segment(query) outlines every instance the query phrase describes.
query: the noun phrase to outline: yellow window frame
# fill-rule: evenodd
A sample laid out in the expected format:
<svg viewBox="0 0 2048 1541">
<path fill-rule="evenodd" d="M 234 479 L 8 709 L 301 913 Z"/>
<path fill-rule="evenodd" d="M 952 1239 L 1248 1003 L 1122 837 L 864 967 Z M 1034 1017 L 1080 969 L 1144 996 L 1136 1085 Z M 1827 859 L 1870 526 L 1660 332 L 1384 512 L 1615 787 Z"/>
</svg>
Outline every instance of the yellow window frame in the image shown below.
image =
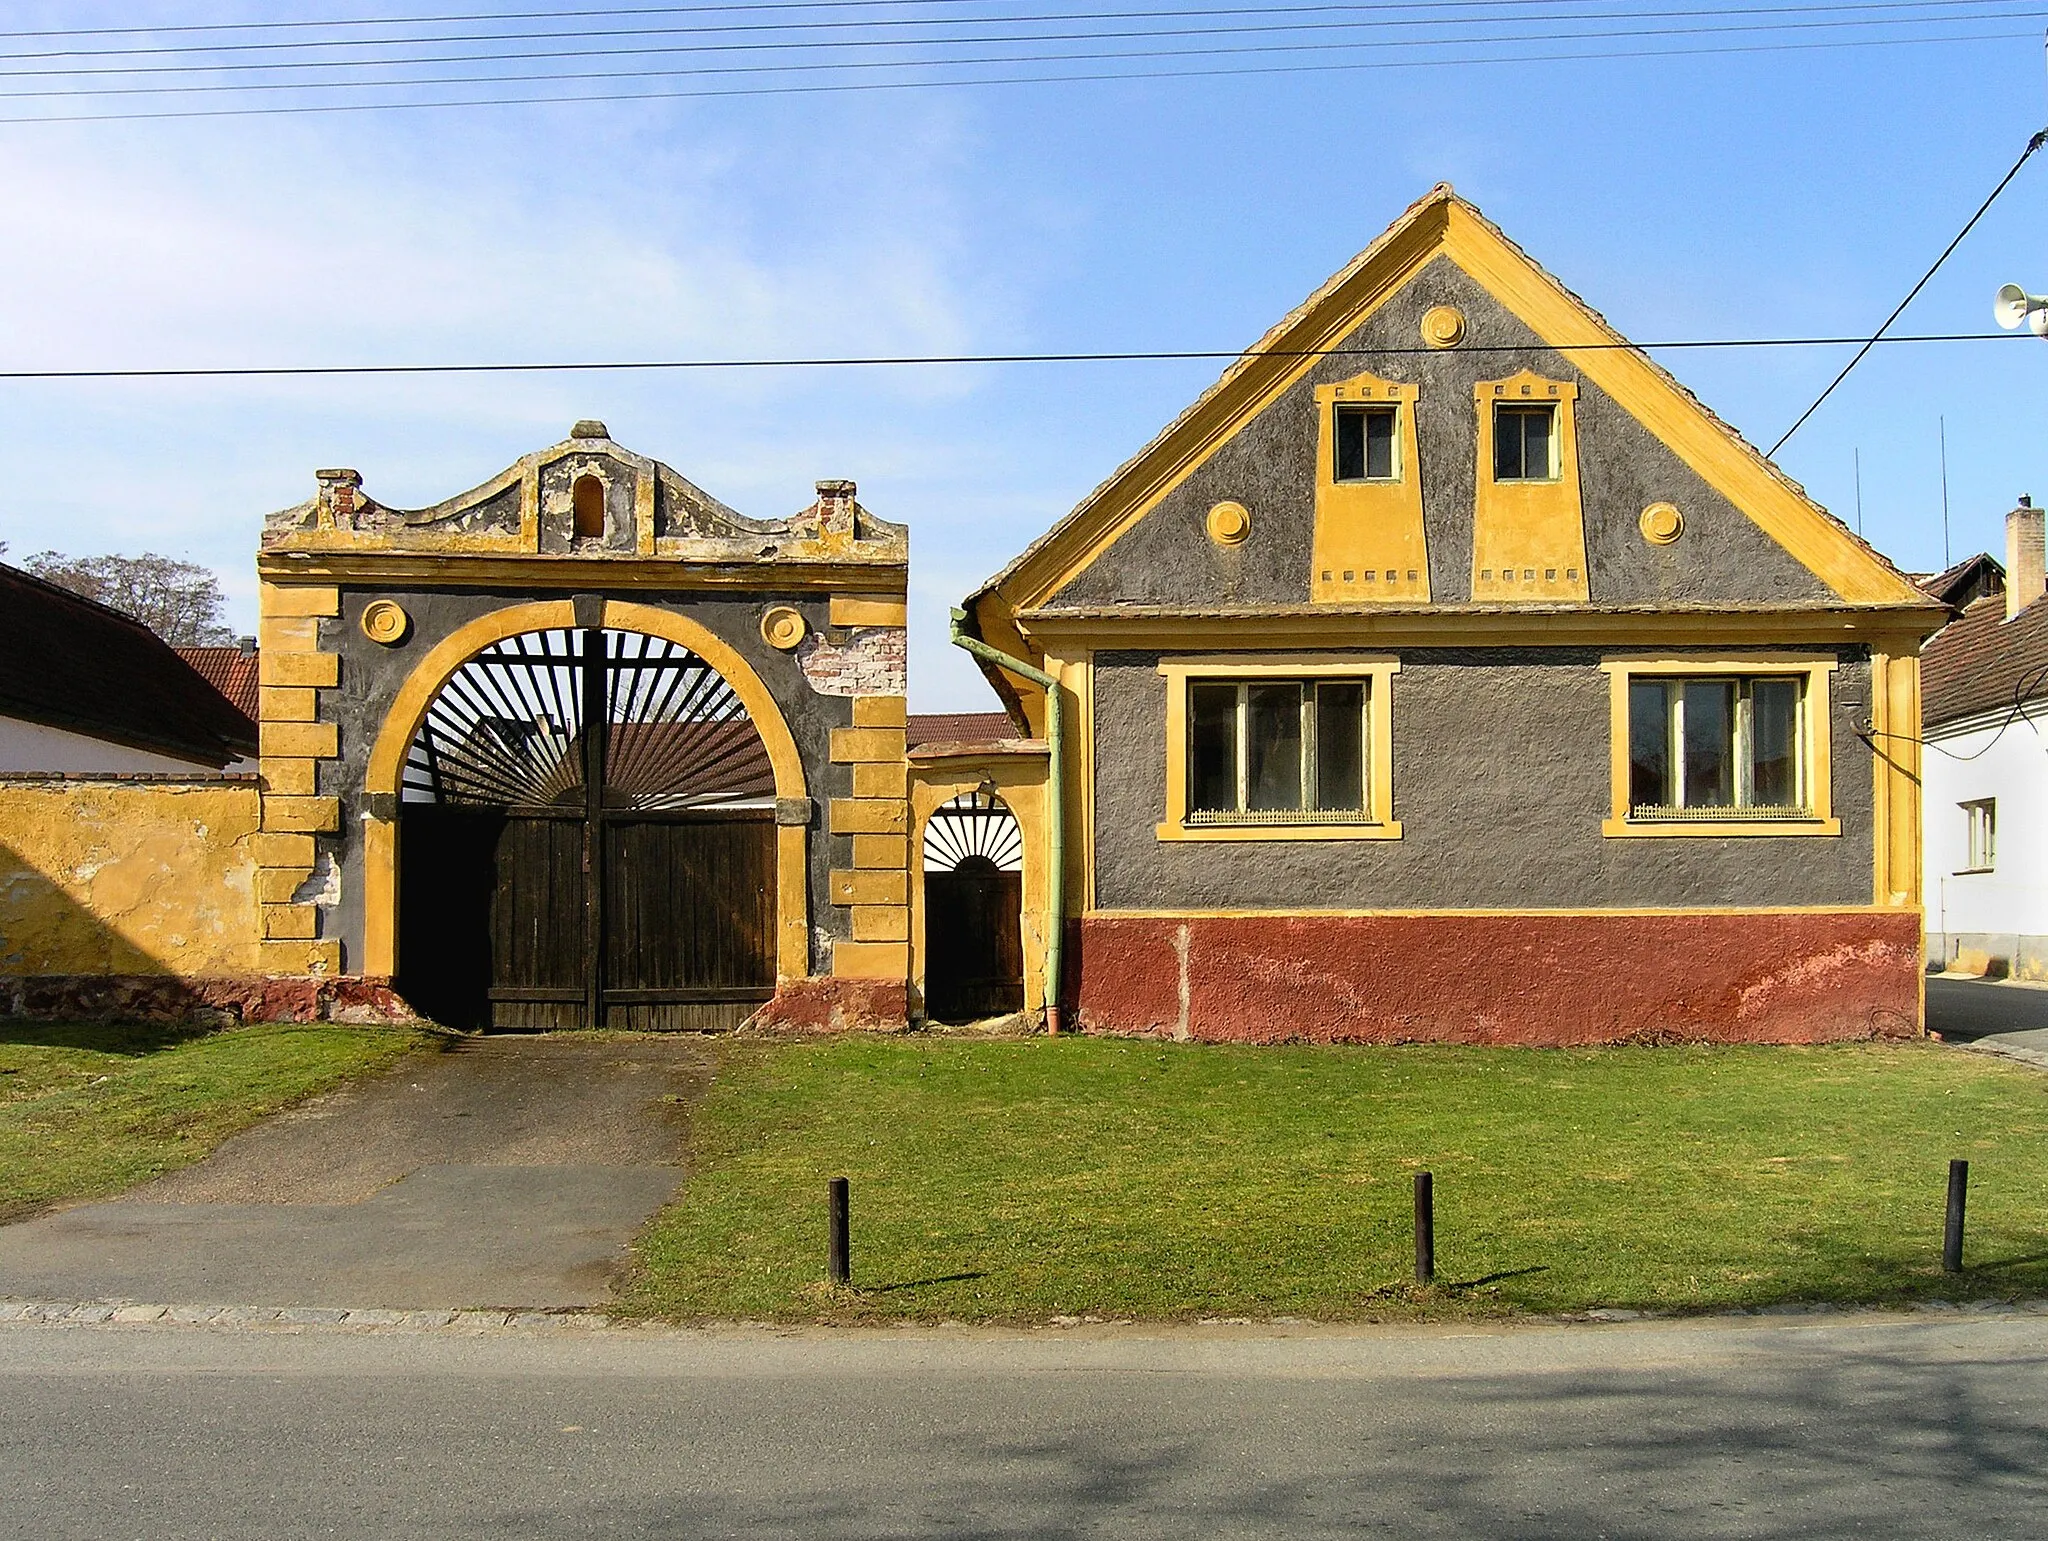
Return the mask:
<svg viewBox="0 0 2048 1541">
<path fill-rule="evenodd" d="M 1249 660 L 1239 655 L 1170 658 L 1157 665 L 1166 687 L 1166 817 L 1154 831 L 1160 841 L 1382 840 L 1401 838 L 1401 823 L 1392 817 L 1392 677 L 1401 669 L 1398 657 L 1340 653 L 1267 656 Z M 1329 824 L 1188 825 L 1188 698 L 1190 682 L 1234 682 L 1259 679 L 1364 679 L 1368 681 L 1367 735 L 1366 751 L 1369 807 L 1378 817 L 1354 823 Z"/>
<path fill-rule="evenodd" d="M 1620 655 L 1604 658 L 1600 666 L 1610 682 L 1610 811 L 1602 826 L 1603 835 L 1616 838 L 1840 836 L 1841 826 L 1831 808 L 1830 677 L 1839 663 L 1835 657 L 1800 653 L 1730 653 L 1711 655 Z M 1629 685 L 1632 678 L 1722 677 L 1731 675 L 1803 676 L 1801 750 L 1811 818 L 1803 819 L 1765 818 L 1698 821 L 1632 819 L 1630 813 Z"/>
</svg>

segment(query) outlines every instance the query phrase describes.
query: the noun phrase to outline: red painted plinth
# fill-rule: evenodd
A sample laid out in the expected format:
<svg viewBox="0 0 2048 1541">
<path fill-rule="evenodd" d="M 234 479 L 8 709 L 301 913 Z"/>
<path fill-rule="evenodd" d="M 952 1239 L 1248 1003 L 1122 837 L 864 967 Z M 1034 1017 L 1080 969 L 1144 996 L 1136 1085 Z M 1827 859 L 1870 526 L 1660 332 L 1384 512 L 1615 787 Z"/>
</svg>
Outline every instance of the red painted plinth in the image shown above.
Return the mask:
<svg viewBox="0 0 2048 1541">
<path fill-rule="evenodd" d="M 853 979 L 823 977 L 779 982 L 774 997 L 747 1022 L 749 1027 L 770 1032 L 815 1033 L 858 1030 L 903 1031 L 908 1027 L 907 991 L 905 981 Z"/>
<path fill-rule="evenodd" d="M 1066 995 L 1082 1030 L 1237 1042 L 1429 1042 L 1545 1046 L 1671 1041 L 1805 1043 L 1916 1035 L 1921 1028 L 1921 919 L 1913 912 L 1859 910 L 1826 913 L 1578 914 L 1367 916 L 1094 917 L 1071 924 Z"/>
</svg>

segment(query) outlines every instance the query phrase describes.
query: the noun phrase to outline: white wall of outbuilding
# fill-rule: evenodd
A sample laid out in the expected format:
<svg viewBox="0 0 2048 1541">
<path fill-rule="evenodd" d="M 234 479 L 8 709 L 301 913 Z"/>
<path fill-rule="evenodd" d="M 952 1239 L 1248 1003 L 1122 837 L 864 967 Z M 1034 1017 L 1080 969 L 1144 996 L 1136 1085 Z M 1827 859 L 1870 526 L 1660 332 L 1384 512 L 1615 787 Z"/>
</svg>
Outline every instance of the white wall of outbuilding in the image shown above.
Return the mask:
<svg viewBox="0 0 2048 1541">
<path fill-rule="evenodd" d="M 2008 707 L 1926 731 L 1922 761 L 1924 888 L 1929 959 L 1977 972 L 1986 964 L 2024 978 L 2048 979 L 2048 696 L 2026 704 L 2019 713 Z M 1968 817 L 1962 805 L 1984 799 L 1996 800 L 1996 849 L 1991 871 L 1969 871 Z"/>
</svg>

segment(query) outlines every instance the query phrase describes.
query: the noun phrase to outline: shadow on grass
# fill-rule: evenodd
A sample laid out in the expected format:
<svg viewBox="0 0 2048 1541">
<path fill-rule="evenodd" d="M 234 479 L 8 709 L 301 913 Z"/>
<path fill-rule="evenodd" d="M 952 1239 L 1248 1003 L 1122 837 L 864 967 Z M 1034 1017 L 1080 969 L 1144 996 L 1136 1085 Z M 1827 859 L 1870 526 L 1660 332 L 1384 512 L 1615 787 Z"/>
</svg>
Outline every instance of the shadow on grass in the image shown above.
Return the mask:
<svg viewBox="0 0 2048 1541">
<path fill-rule="evenodd" d="M 1975 1262 L 1968 1265 L 1970 1271 L 1977 1271 L 2016 1267 L 2048 1261 L 2048 1251 L 1991 1261 Z"/>
<path fill-rule="evenodd" d="M 1459 1281 L 1447 1281 L 1440 1287 L 1450 1290 L 1462 1290 L 1478 1288 L 1505 1280 L 1543 1273 L 1550 1271 L 1549 1265 L 1534 1265 L 1518 1269 L 1500 1271 L 1469 1280 Z"/>
<path fill-rule="evenodd" d="M 986 1271 L 973 1271 L 883 1285 L 867 1286 L 855 1286 L 856 1293 L 862 1295 L 881 1295 L 933 1285 L 957 1282 L 967 1282 L 987 1277 Z"/>
<path fill-rule="evenodd" d="M 81 1021 L 71 1022 L 43 1022 L 8 1020 L 0 1022 L 0 1044 L 73 1050 L 132 1057 L 140 1057 L 170 1049 L 218 1031 L 214 1026 L 202 1024 L 155 1024 Z"/>
</svg>

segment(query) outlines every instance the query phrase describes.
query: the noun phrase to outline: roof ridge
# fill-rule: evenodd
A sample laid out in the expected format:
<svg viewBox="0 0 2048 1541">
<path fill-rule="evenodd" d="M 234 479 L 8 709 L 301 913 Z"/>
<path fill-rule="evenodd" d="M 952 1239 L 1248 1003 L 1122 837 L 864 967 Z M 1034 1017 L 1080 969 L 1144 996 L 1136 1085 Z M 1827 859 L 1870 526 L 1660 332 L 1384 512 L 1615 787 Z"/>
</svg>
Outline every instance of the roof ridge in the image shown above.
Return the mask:
<svg viewBox="0 0 2048 1541">
<path fill-rule="evenodd" d="M 0 569 L 64 601 L 84 606 L 145 632 L 155 638 L 158 634 L 148 624 L 132 613 L 113 606 L 41 577 L 28 569 L 1 562 Z"/>
</svg>

